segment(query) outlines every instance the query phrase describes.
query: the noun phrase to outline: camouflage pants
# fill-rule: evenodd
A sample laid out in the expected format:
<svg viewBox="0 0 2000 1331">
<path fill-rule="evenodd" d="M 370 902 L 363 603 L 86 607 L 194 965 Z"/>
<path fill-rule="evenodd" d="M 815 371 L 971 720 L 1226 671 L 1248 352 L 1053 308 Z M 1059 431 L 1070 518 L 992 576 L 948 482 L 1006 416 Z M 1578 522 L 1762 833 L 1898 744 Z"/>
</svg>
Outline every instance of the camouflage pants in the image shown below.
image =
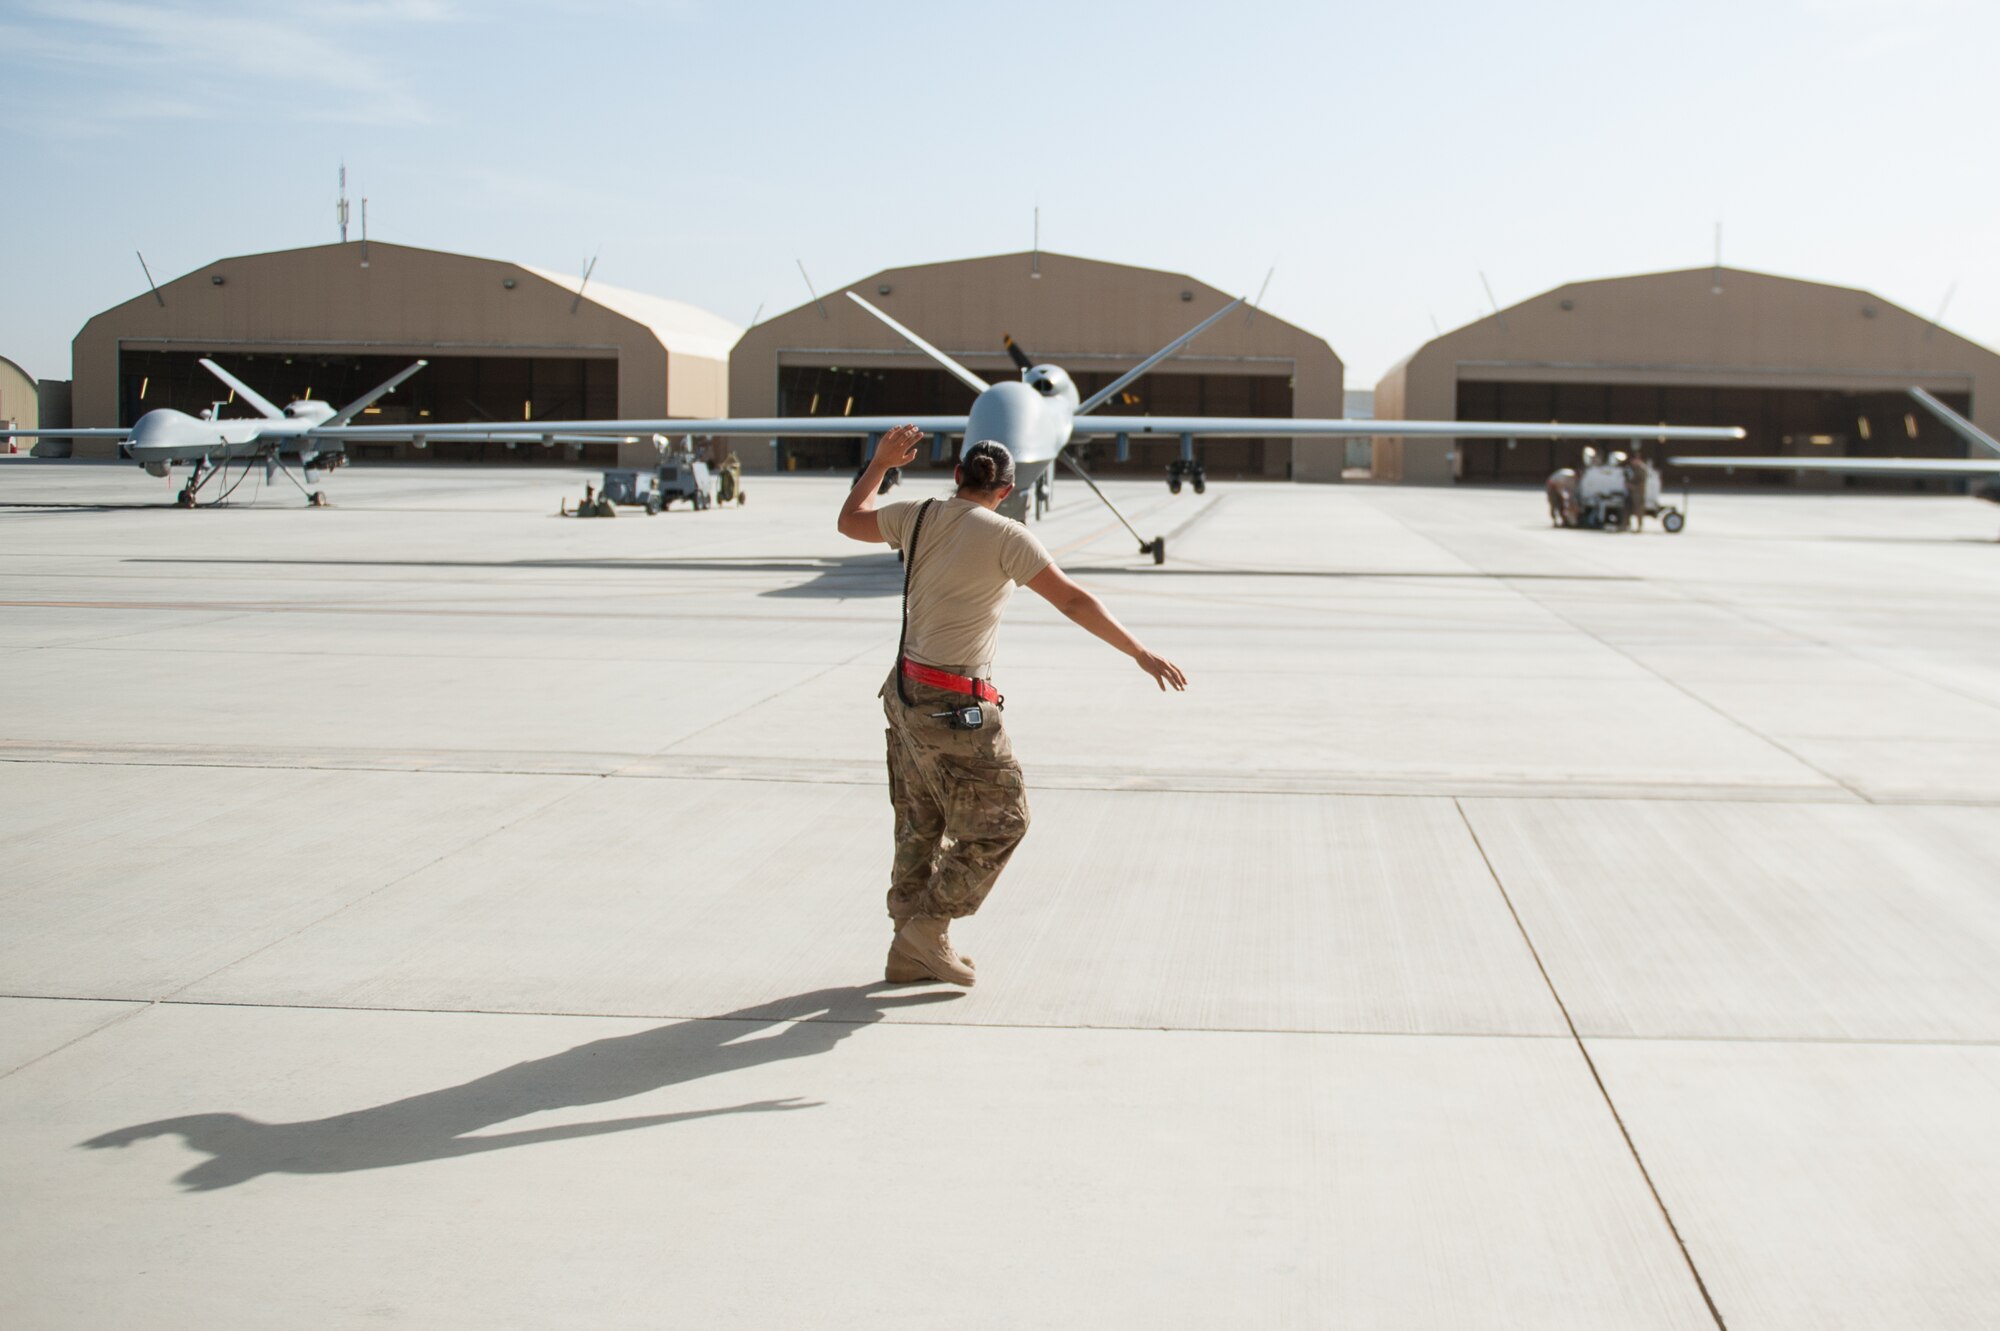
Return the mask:
<svg viewBox="0 0 2000 1331">
<path fill-rule="evenodd" d="M 1030 814 L 1022 777 L 997 706 L 984 705 L 986 724 L 977 730 L 959 730 L 930 715 L 971 701 L 963 696 L 904 680 L 911 706 L 901 703 L 893 674 L 881 693 L 888 722 L 887 753 L 891 802 L 895 813 L 895 854 L 888 900 L 888 913 L 898 922 L 919 915 L 958 918 L 976 912 L 1027 831 Z"/>
</svg>

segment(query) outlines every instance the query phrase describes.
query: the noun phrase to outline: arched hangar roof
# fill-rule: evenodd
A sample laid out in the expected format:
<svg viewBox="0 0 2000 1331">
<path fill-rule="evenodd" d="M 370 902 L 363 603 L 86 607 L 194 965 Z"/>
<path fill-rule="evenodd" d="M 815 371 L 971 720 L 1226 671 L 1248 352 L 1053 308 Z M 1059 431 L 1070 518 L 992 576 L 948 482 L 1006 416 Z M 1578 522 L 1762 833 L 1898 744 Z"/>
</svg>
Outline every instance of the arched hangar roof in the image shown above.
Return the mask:
<svg viewBox="0 0 2000 1331">
<path fill-rule="evenodd" d="M 740 330 L 728 321 L 687 304 L 592 282 L 577 296 L 577 280 L 527 265 L 370 240 L 235 256 L 209 263 L 93 317 L 74 340 L 77 424 L 116 424 L 119 348 L 368 352 L 383 354 L 616 357 L 621 416 L 707 416 L 725 410 L 728 353 Z"/>
<path fill-rule="evenodd" d="M 817 298 L 755 326 L 742 336 L 732 360 L 735 411 L 745 415 L 770 394 L 769 370 L 777 364 L 810 362 L 832 353 L 866 356 L 870 364 L 930 365 L 894 332 L 842 295 L 851 289 L 976 371 L 1011 372 L 1001 339 L 1009 334 L 1033 356 L 1075 370 L 1124 369 L 1170 341 L 1231 298 L 1231 294 L 1189 275 L 1042 251 L 1024 252 L 890 268 L 828 289 Z M 1332 402 L 1316 404 L 1310 414 L 1337 414 L 1341 362 L 1322 338 L 1265 312 L 1246 308 L 1242 317 L 1224 320 L 1162 368 L 1166 370 L 1229 367 L 1278 373 L 1281 366 L 1294 366 L 1302 381 L 1331 386 Z"/>
<path fill-rule="evenodd" d="M 1392 366 L 1375 388 L 1375 415 L 1387 419 L 1455 419 L 1461 382 L 1578 383 L 1715 388 L 1898 391 L 1913 386 L 1970 394 L 1975 420 L 1989 430 L 2000 430 L 2000 355 L 1866 290 L 1734 268 L 1705 267 L 1563 284 L 1437 337 Z M 1429 455 L 1410 445 L 1403 479 L 1443 479 L 1442 444 Z"/>
</svg>

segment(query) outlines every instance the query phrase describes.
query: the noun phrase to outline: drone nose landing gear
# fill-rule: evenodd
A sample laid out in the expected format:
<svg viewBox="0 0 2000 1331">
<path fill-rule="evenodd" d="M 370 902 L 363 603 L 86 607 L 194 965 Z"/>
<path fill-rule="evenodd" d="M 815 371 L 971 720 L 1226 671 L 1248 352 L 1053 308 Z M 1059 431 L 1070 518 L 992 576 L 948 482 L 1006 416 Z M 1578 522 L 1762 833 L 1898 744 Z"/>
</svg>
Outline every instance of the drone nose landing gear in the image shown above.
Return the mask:
<svg viewBox="0 0 2000 1331">
<path fill-rule="evenodd" d="M 1157 536 L 1150 542 L 1143 540 L 1122 513 L 1109 500 L 1085 470 L 1069 456 L 1066 450 L 1058 453 L 1060 460 L 1079 476 L 1099 499 L 1113 514 L 1139 544 L 1138 551 L 1141 555 L 1151 554 L 1156 565 L 1164 563 L 1164 536 Z"/>
</svg>

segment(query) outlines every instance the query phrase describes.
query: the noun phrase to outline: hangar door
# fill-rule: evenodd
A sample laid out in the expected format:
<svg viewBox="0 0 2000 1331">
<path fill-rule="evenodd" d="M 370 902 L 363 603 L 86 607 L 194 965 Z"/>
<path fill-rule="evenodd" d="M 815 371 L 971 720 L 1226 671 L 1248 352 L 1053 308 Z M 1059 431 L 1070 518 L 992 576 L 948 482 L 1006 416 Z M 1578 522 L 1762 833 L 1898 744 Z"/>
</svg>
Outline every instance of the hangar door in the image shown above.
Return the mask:
<svg viewBox="0 0 2000 1331">
<path fill-rule="evenodd" d="M 1963 442 L 1901 391 L 1462 381 L 1458 384 L 1457 419 L 1536 422 L 1668 423 L 1678 425 L 1743 426 L 1748 436 L 1738 444 L 1673 445 L 1673 455 L 1761 454 L 1812 457 L 1966 456 Z M 1578 466 L 1584 443 L 1567 441 L 1459 439 L 1458 480 L 1468 483 L 1542 483 L 1554 469 Z M 1795 485 L 1893 490 L 1959 489 L 1963 483 L 1945 479 L 1870 476 L 1802 477 L 1792 471 L 1701 472 L 1704 487 Z M 1956 411 L 1970 412 L 1968 394 L 1943 392 L 1937 395 Z M 1643 454 L 1660 457 L 1658 445 L 1641 445 Z"/>
</svg>

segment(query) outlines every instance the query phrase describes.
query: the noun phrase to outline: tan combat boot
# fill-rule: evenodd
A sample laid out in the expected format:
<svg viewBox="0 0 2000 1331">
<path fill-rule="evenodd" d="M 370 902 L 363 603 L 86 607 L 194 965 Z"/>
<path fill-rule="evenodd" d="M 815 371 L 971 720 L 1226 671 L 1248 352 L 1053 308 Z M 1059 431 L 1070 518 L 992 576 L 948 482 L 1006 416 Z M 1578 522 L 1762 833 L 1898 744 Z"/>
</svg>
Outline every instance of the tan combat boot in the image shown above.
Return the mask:
<svg viewBox="0 0 2000 1331">
<path fill-rule="evenodd" d="M 892 936 L 892 943 L 885 965 L 885 981 L 889 983 L 920 983 L 933 978 L 929 971 L 899 952 Z M 892 927 L 897 935 L 908 922 L 908 917 L 892 918 Z M 957 953 L 958 959 L 969 969 L 976 970 L 976 963 L 969 955 Z"/>
<path fill-rule="evenodd" d="M 907 921 L 898 932 L 890 950 L 884 979 L 893 983 L 907 983 L 934 980 L 970 987 L 975 983 L 976 975 L 969 963 L 957 954 L 948 937 L 949 919 L 937 916 L 917 916 Z"/>
</svg>

